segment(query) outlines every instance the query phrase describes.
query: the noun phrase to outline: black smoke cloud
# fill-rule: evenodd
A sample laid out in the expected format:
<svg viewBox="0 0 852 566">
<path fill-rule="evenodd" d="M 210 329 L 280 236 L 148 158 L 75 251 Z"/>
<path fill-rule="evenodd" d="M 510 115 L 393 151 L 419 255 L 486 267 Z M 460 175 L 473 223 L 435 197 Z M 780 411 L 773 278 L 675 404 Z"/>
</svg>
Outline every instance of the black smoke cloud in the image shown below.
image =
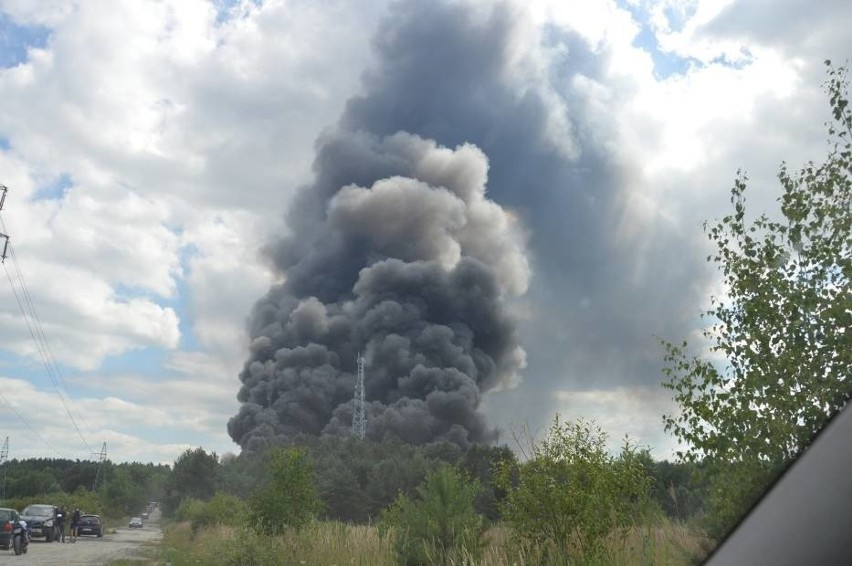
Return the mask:
<svg viewBox="0 0 852 566">
<path fill-rule="evenodd" d="M 372 438 L 397 437 L 414 444 L 444 439 L 463 445 L 492 440 L 495 434 L 478 412 L 483 393 L 512 384 L 525 359 L 514 324 L 506 308 L 507 297 L 525 293 L 530 275 L 521 228 L 510 214 L 485 197 L 488 163 L 484 154 L 471 144 L 449 149 L 405 132 L 382 137 L 367 133 L 342 130 L 321 139 L 316 164 L 316 183 L 304 189 L 290 212 L 291 235 L 272 247 L 274 258 L 287 279 L 257 304 L 251 318 L 251 356 L 241 375 L 240 412 L 228 423 L 231 436 L 248 449 L 297 434 L 345 434 L 351 427 L 354 378 L 357 353 L 363 352 L 367 362 L 368 435 Z"/>
<path fill-rule="evenodd" d="M 487 440 L 494 436 L 477 410 L 484 393 L 513 384 L 525 357 L 506 307 L 508 298 L 524 294 L 530 273 L 514 211 L 528 231 L 529 262 L 536 274 L 519 310 L 526 313 L 519 326 L 529 358 L 522 388 L 503 397 L 502 408 L 520 420 L 550 415 L 556 389 L 659 384 L 659 352 L 652 336 L 683 336 L 698 293 L 695 243 L 660 224 L 635 225 L 629 190 L 632 167 L 613 155 L 606 125 L 588 116 L 589 96 L 578 94 L 575 84 L 600 80 L 607 58 L 569 30 L 550 28 L 534 35 L 521 10 L 510 3 L 421 2 L 412 0 L 395 4 L 374 39 L 378 65 L 364 76 L 364 94 L 349 101 L 336 131 L 318 140 L 314 184 L 297 194 L 286 222 L 292 234 L 269 249 L 275 264 L 288 279 L 258 303 L 252 316 L 253 351 L 242 374 L 241 411 L 229 424 L 230 435 L 244 447 L 270 436 L 341 431 L 350 423 L 354 357 L 364 347 L 370 357 L 371 434 L 393 433 L 417 443 L 443 437 L 461 442 Z M 297 354 L 311 363 L 285 361 Z M 476 204 L 464 196 L 475 187 Z M 487 167 L 488 199 L 482 197 Z M 546 62 L 534 54 L 547 51 Z"/>
</svg>

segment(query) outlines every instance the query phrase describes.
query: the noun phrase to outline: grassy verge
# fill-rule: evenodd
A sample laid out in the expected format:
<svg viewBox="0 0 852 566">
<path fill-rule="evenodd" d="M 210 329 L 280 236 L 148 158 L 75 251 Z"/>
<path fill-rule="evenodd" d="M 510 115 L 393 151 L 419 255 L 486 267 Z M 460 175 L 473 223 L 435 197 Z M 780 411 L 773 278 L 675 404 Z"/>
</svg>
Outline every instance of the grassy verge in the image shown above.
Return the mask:
<svg viewBox="0 0 852 566">
<path fill-rule="evenodd" d="M 241 529 L 219 526 L 193 532 L 188 523 L 175 523 L 166 527 L 164 540 L 158 552 L 157 561 L 175 566 L 204 565 L 266 565 L 270 564 L 341 565 L 392 565 L 397 563 L 394 553 L 394 535 L 392 530 L 383 536 L 374 526 L 347 525 L 335 522 L 317 522 L 298 532 L 293 532 L 277 537 L 267 537 Z M 654 527 L 638 527 L 610 539 L 605 557 L 596 561 L 573 561 L 568 557 L 549 558 L 552 564 L 605 564 L 614 566 L 644 564 L 676 566 L 697 563 L 706 554 L 710 540 L 686 526 L 666 521 Z M 477 565 L 533 565 L 545 562 L 544 549 L 528 549 L 514 543 L 505 527 L 497 526 L 486 532 L 485 545 Z M 462 558 L 457 564 L 474 564 L 472 560 Z M 113 565 L 133 564 L 125 562 Z"/>
</svg>

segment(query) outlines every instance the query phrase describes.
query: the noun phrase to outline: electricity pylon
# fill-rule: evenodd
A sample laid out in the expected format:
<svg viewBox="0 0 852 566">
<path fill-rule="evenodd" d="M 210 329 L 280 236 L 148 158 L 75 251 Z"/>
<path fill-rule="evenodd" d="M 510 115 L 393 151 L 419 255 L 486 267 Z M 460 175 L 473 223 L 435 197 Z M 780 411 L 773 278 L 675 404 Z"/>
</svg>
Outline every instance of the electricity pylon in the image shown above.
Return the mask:
<svg viewBox="0 0 852 566">
<path fill-rule="evenodd" d="M 94 453 L 91 455 L 99 457 L 99 462 L 97 470 L 95 479 L 93 485 L 92 492 L 96 491 L 98 482 L 100 478 L 103 465 L 106 460 L 107 456 L 107 451 L 106 442 L 104 442 L 101 451 L 97 453 Z"/>
</svg>

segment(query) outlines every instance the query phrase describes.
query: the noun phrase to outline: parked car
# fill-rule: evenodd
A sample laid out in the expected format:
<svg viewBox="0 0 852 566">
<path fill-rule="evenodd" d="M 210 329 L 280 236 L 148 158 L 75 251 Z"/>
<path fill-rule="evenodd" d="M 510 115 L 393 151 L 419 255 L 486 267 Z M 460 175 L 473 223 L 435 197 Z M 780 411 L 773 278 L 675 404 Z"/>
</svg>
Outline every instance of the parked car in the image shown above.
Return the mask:
<svg viewBox="0 0 852 566">
<path fill-rule="evenodd" d="M 58 512 L 58 507 L 50 504 L 32 504 L 25 507 L 21 513 L 21 517 L 27 524 L 31 531 L 31 537 L 44 537 L 46 542 L 52 542 L 57 539 L 60 530 L 56 524 L 56 520 Z"/>
<path fill-rule="evenodd" d="M 98 537 L 102 537 L 104 528 L 100 515 L 89 514 L 81 516 L 78 526 L 78 535 L 94 535 Z"/>
<path fill-rule="evenodd" d="M 12 528 L 13 524 L 20 520 L 20 515 L 17 510 L 9 508 L 0 508 L 0 549 L 7 550 L 10 548 L 12 539 Z"/>
<path fill-rule="evenodd" d="M 138 517 L 133 517 L 132 519 L 131 517 L 129 524 L 129 528 L 142 528 L 143 526 L 143 522 L 142 518 Z"/>
</svg>

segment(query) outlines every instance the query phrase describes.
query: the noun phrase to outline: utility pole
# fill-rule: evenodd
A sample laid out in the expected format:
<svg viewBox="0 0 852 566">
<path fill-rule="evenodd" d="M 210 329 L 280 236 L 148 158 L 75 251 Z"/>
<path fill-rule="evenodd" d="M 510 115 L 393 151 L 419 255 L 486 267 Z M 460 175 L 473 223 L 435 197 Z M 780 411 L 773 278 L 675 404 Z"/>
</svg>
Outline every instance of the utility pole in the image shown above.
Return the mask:
<svg viewBox="0 0 852 566">
<path fill-rule="evenodd" d="M 100 478 L 103 465 L 106 460 L 107 456 L 107 451 L 106 442 L 104 442 L 100 452 L 91 454 L 95 456 L 99 457 L 99 462 L 95 479 L 93 485 L 92 491 L 95 492 L 97 488 L 98 482 Z"/>
<path fill-rule="evenodd" d="M 366 431 L 365 395 L 364 359 L 359 353 L 357 360 L 357 375 L 354 390 L 353 417 L 352 428 L 353 435 L 361 439 L 365 439 Z"/>
<path fill-rule="evenodd" d="M 0 263 L 4 263 L 6 258 L 9 244 L 9 236 L 0 232 L 0 239 L 2 239 L 2 253 L 0 253 Z M 0 211 L 2 211 L 8 189 L 5 185 L 0 184 Z"/>
<path fill-rule="evenodd" d="M 2 492 L 0 495 L 0 501 L 5 501 L 6 495 L 6 463 L 8 461 L 9 445 L 9 438 L 7 435 L 1 449 L 0 447 L 0 466 L 2 466 Z"/>
<path fill-rule="evenodd" d="M 9 236 L 0 232 L 0 241 L 2 241 L 2 251 L 0 254 L 0 263 L 5 263 L 6 258 L 9 244 Z"/>
</svg>

